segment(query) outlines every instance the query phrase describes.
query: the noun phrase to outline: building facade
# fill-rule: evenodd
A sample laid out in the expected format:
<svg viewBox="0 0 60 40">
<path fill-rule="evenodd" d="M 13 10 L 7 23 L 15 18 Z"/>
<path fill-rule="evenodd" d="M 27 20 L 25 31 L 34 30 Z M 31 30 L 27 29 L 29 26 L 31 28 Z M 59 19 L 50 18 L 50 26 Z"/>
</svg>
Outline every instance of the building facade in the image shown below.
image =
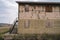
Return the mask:
<svg viewBox="0 0 60 40">
<path fill-rule="evenodd" d="M 59 34 L 60 32 L 60 3 L 48 2 L 23 2 L 17 1 L 18 5 L 18 33 L 21 34 L 40 34 L 44 33 L 53 34 Z"/>
</svg>

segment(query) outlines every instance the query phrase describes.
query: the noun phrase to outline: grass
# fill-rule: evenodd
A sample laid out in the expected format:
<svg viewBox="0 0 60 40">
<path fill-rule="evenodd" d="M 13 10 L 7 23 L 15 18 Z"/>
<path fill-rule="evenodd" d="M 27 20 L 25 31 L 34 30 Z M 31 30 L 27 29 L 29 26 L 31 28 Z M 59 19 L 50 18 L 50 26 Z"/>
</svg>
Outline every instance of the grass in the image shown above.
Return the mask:
<svg viewBox="0 0 60 40">
<path fill-rule="evenodd" d="M 9 31 L 9 27 L 0 27 L 0 34 L 2 34 L 2 33 L 7 31 L 8 29 Z"/>
<path fill-rule="evenodd" d="M 4 34 L 8 32 L 9 28 L 10 27 L 0 27 L 0 40 L 3 40 L 2 36 L 4 36 Z"/>
<path fill-rule="evenodd" d="M 60 40 L 60 34 L 21 34 L 19 35 L 14 37 L 14 40 Z"/>
</svg>

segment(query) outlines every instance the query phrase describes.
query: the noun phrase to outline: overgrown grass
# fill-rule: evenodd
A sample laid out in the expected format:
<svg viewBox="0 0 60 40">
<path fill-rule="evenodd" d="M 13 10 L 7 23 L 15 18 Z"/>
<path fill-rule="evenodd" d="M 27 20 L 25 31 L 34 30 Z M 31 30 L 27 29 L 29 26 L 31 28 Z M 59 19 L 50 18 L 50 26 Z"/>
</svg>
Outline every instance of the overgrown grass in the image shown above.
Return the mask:
<svg viewBox="0 0 60 40">
<path fill-rule="evenodd" d="M 24 34 L 26 35 L 21 34 L 16 36 L 12 39 L 15 40 L 60 40 L 60 34 Z"/>
</svg>

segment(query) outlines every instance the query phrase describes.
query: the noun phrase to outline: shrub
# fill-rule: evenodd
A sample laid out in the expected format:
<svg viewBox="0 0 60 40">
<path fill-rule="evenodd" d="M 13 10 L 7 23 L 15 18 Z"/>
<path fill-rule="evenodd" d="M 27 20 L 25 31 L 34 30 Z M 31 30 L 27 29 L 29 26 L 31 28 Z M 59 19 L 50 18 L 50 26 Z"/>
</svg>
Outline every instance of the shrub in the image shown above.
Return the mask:
<svg viewBox="0 0 60 40">
<path fill-rule="evenodd" d="M 16 36 L 12 39 L 17 40 L 60 40 L 60 34 L 24 34 L 26 35 L 21 34 Z"/>
<path fill-rule="evenodd" d="M 4 40 L 1 36 L 0 39 L 0 40 Z"/>
</svg>

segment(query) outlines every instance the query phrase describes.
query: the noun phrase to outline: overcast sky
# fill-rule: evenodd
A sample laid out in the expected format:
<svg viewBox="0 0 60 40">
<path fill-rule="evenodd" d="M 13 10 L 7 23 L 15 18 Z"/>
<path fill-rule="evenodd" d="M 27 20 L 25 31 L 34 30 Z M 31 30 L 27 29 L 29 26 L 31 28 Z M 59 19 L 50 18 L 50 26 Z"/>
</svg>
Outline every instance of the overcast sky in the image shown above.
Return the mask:
<svg viewBox="0 0 60 40">
<path fill-rule="evenodd" d="M 18 16 L 18 6 L 16 2 L 17 1 L 36 1 L 34 2 L 38 1 L 36 2 L 40 1 L 41 3 L 41 1 L 46 2 L 60 2 L 60 0 L 0 0 L 0 23 L 10 23 L 10 24 L 14 22 L 14 21 Z"/>
</svg>

